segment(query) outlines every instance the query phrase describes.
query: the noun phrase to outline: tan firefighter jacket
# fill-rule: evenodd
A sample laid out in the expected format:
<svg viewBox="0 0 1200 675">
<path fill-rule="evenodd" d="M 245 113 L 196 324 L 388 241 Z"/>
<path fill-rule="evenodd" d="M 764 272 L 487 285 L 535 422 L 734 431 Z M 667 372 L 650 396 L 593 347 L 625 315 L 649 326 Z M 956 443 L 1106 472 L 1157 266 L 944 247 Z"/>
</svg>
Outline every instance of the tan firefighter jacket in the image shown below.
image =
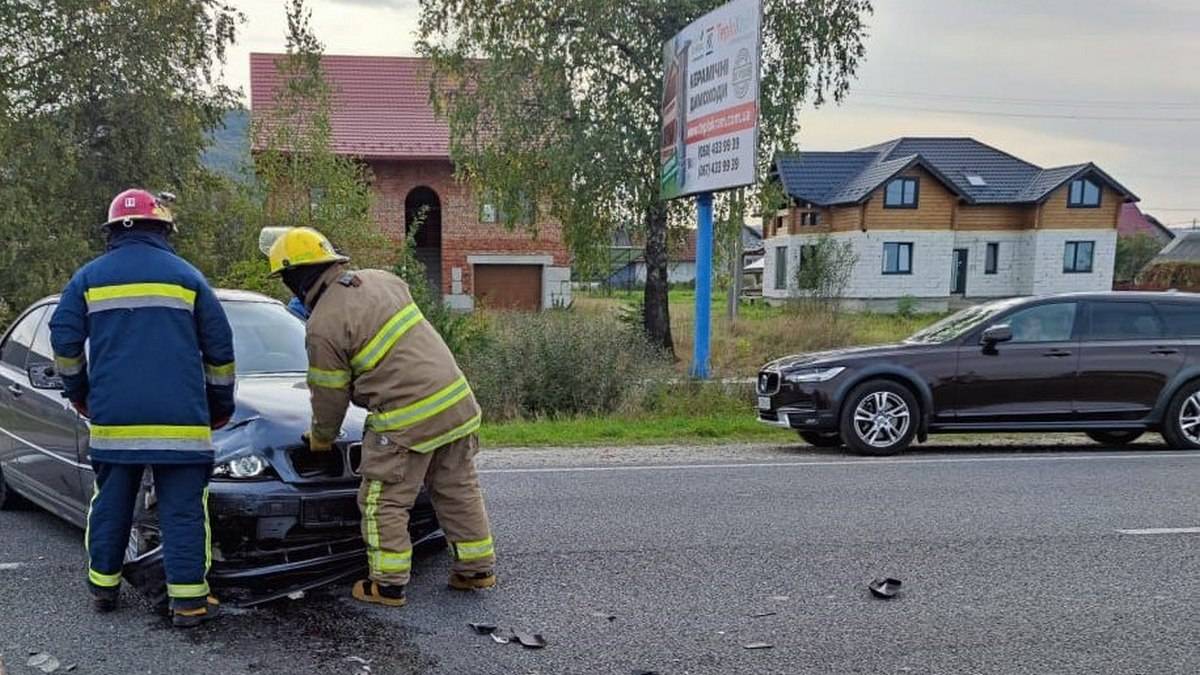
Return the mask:
<svg viewBox="0 0 1200 675">
<path fill-rule="evenodd" d="M 325 272 L 309 293 L 305 304 L 313 309 L 307 325 L 308 378 L 313 410 L 312 433 L 320 441 L 331 441 L 337 438 L 350 401 L 369 410 L 366 428 L 412 451 L 425 453 L 477 432 L 482 414 L 470 387 L 448 347 L 415 305 L 405 282 L 390 273 L 378 270 L 351 271 L 344 265 L 335 265 Z"/>
</svg>

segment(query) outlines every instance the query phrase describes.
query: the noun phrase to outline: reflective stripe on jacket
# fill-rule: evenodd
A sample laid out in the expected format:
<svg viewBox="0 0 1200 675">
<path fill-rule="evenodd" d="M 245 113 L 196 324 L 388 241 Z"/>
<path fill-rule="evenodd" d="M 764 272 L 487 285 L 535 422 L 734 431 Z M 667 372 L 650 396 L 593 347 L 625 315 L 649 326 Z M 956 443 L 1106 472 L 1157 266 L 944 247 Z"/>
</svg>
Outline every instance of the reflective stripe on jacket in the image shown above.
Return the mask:
<svg viewBox="0 0 1200 675">
<path fill-rule="evenodd" d="M 205 463 L 213 459 L 210 422 L 233 415 L 235 370 L 232 334 L 224 310 L 201 273 L 174 253 L 164 236 L 142 231 L 129 231 L 116 236 L 106 253 L 81 268 L 65 288 L 50 323 L 52 345 L 69 400 L 86 403 L 91 416 L 90 448 L 92 460 L 119 463 Z"/>
<path fill-rule="evenodd" d="M 344 265 L 334 265 L 322 275 L 305 304 L 312 307 L 313 296 L 320 295 L 307 324 L 307 341 L 310 366 L 308 377 L 314 411 L 313 432 L 323 441 L 336 438 L 351 400 L 371 411 L 366 426 L 409 450 L 428 452 L 476 432 L 482 415 L 469 385 L 446 344 L 417 308 L 404 281 L 386 271 L 372 270 L 349 272 Z"/>
</svg>

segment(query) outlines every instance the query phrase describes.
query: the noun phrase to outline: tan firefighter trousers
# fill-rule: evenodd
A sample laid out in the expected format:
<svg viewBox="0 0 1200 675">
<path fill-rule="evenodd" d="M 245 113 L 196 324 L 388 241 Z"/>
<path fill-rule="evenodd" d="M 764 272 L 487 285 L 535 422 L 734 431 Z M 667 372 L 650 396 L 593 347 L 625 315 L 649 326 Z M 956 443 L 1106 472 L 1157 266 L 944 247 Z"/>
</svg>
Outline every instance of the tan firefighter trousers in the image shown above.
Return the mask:
<svg viewBox="0 0 1200 675">
<path fill-rule="evenodd" d="M 426 453 L 410 451 L 384 436 L 367 430 L 363 443 L 362 470 L 363 479 L 358 498 L 362 519 L 362 531 L 367 550 L 371 580 L 384 584 L 403 585 L 409 581 L 412 561 L 412 547 L 408 528 L 410 511 L 422 485 L 426 486 L 435 511 L 450 544 L 455 572 L 473 572 L 492 571 L 495 559 L 493 541 L 474 462 L 478 449 L 477 437 L 472 435 Z"/>
</svg>

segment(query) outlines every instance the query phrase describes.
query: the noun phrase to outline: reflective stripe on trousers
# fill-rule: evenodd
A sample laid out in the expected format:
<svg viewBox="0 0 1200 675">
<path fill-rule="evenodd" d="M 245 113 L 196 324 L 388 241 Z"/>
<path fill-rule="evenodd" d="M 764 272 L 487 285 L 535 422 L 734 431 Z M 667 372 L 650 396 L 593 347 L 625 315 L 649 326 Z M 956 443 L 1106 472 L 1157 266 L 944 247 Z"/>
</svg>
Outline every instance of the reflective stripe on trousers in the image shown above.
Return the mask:
<svg viewBox="0 0 1200 675">
<path fill-rule="evenodd" d="M 366 501 L 366 508 L 363 515 L 366 526 L 366 541 L 368 552 L 368 561 L 371 573 L 377 575 L 405 573 L 411 570 L 412 553 L 411 548 L 404 551 L 388 551 L 381 548 L 378 517 L 379 509 L 379 499 L 384 484 L 380 481 L 370 481 Z"/>
<path fill-rule="evenodd" d="M 495 556 L 493 538 L 490 536 L 484 539 L 473 541 L 451 542 L 452 549 L 457 560 L 465 561 L 477 560 Z"/>
</svg>

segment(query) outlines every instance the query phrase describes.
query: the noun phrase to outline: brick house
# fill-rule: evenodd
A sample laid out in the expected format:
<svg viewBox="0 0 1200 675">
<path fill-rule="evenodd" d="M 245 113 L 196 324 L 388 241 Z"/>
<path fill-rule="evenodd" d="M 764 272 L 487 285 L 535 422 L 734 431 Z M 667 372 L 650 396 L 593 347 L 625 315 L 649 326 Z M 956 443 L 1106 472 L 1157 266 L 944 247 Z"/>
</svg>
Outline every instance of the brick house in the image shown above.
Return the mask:
<svg viewBox="0 0 1200 675">
<path fill-rule="evenodd" d="M 1156 218 L 1141 211 L 1135 203 L 1125 203 L 1122 208 L 1117 227 L 1119 237 L 1129 237 L 1141 234 L 1149 235 L 1163 245 L 1167 244 L 1177 236 L 1172 230 L 1165 226 Z"/>
<path fill-rule="evenodd" d="M 326 55 L 321 62 L 324 74 L 333 91 L 331 118 L 334 151 L 360 160 L 369 167 L 375 199 L 373 215 L 381 228 L 400 242 L 420 212 L 428 214 L 417 234 L 418 255 L 426 265 L 432 287 L 439 289 L 447 305 L 468 311 L 479 305 L 495 308 L 541 309 L 570 304 L 570 260 L 557 223 L 539 221 L 536 236 L 524 230 L 509 231 L 498 222 L 496 206 L 486 203 L 471 186 L 456 178 L 450 157 L 448 125 L 435 115 L 429 99 L 431 67 L 425 59 L 413 58 Z M 251 110 L 257 120 L 273 106 L 281 80 L 275 64 L 282 55 L 251 53 Z"/>
<path fill-rule="evenodd" d="M 849 243 L 857 258 L 844 295 L 848 306 L 884 311 L 894 310 L 901 298 L 912 298 L 920 310 L 941 311 L 964 300 L 1111 289 L 1118 223 L 1123 206 L 1139 199 L 1093 163 L 1044 169 L 970 138 L 902 138 L 850 152 L 805 152 L 777 155 L 770 179 L 780 183 L 789 205 L 765 220 L 764 297 L 779 300 L 804 293 L 797 286 L 796 272 L 810 246 L 824 235 Z"/>
</svg>

